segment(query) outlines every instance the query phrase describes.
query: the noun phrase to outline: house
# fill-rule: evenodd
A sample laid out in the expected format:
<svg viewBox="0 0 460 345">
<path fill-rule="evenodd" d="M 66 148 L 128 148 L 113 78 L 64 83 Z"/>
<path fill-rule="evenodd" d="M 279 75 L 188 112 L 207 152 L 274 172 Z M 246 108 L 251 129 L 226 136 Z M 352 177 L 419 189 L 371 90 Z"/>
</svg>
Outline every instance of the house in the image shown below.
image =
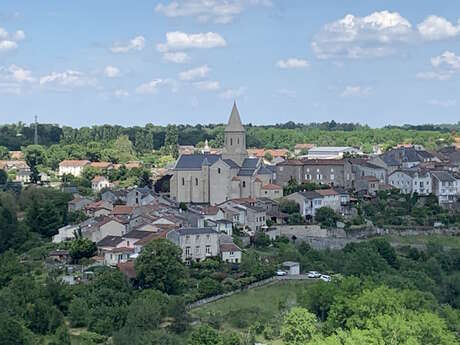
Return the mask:
<svg viewBox="0 0 460 345">
<path fill-rule="evenodd" d="M 21 182 L 22 184 L 26 184 L 30 183 L 31 179 L 31 173 L 30 169 L 26 168 L 28 169 L 19 169 L 16 173 L 15 182 Z"/>
<path fill-rule="evenodd" d="M 346 188 L 352 188 L 353 175 L 350 162 L 346 159 L 305 159 L 303 160 L 287 160 L 277 165 L 276 167 L 275 184 L 282 186 L 288 185 L 289 181 L 294 180 L 298 183 L 308 183 L 327 184 L 333 186 L 338 186 Z"/>
<path fill-rule="evenodd" d="M 261 192 L 259 197 L 265 197 L 271 199 L 277 199 L 283 196 L 283 188 L 277 184 L 269 183 L 270 184 L 263 185 L 261 189 Z"/>
<path fill-rule="evenodd" d="M 130 190 L 126 195 L 126 205 L 131 206 L 141 206 L 150 204 L 155 199 L 153 195 L 152 194 L 152 190 L 146 187 L 142 188 L 135 188 Z"/>
<path fill-rule="evenodd" d="M 432 186 L 433 193 L 437 196 L 439 204 L 442 205 L 454 204 L 457 200 L 457 181 L 455 177 L 450 173 L 446 171 L 431 171 L 432 181 L 433 185 Z"/>
<path fill-rule="evenodd" d="M 226 219 L 221 219 L 217 220 L 209 220 L 205 221 L 205 223 L 206 227 L 210 227 L 214 228 L 217 232 L 221 233 L 225 233 L 230 236 L 232 236 L 233 230 L 233 223 L 230 221 Z"/>
<path fill-rule="evenodd" d="M 359 192 L 363 192 L 363 191 L 369 194 L 370 195 L 375 195 L 379 189 L 380 182 L 379 178 L 378 180 L 375 176 L 362 176 L 355 180 L 355 191 Z"/>
<path fill-rule="evenodd" d="M 87 160 L 64 160 L 59 163 L 59 167 L 58 174 L 60 176 L 67 174 L 73 175 L 73 176 L 77 177 L 81 176 L 82 172 L 83 172 L 84 168 L 89 166 L 91 162 Z"/>
<path fill-rule="evenodd" d="M 92 190 L 96 192 L 100 192 L 103 189 L 108 188 L 110 187 L 110 183 L 108 179 L 106 177 L 98 175 L 93 178 L 91 182 L 92 182 Z"/>
<path fill-rule="evenodd" d="M 90 165 L 90 167 L 101 170 L 109 170 L 114 168 L 113 164 L 109 162 L 91 162 Z"/>
<path fill-rule="evenodd" d="M 222 243 L 221 245 L 220 243 L 220 248 L 221 258 L 223 262 L 232 263 L 237 263 L 235 264 L 241 263 L 242 259 L 242 252 L 240 248 L 236 245 L 233 243 Z"/>
<path fill-rule="evenodd" d="M 174 243 L 182 249 L 182 261 L 187 262 L 194 261 L 198 262 L 210 257 L 217 257 L 219 254 L 219 236 L 218 232 L 211 228 L 182 228 L 170 231 L 167 235 L 167 239 Z"/>
<path fill-rule="evenodd" d="M 428 195 L 432 193 L 432 179 L 429 171 L 422 169 L 412 168 L 410 169 L 399 169 L 390 174 L 388 178 L 390 185 L 400 190 L 404 194 L 411 194 L 416 193 L 420 195 Z"/>
<path fill-rule="evenodd" d="M 100 216 L 92 219 L 88 222 L 81 224 L 81 231 L 84 238 L 88 238 L 93 242 L 98 242 L 103 239 L 107 236 L 123 236 L 127 231 L 127 227 L 125 223 L 121 220 L 114 218 L 106 216 Z"/>
<path fill-rule="evenodd" d="M 92 200 L 84 197 L 81 197 L 80 195 L 76 195 L 72 200 L 68 202 L 68 211 L 71 212 L 81 211 L 84 210 L 85 207 L 93 202 Z"/>
<path fill-rule="evenodd" d="M 324 207 L 328 207 L 332 208 L 335 212 L 340 212 L 342 208 L 341 194 L 333 189 L 326 189 L 324 190 L 319 190 L 303 192 L 297 192 L 284 197 L 288 200 L 294 200 L 300 207 L 300 212 L 302 216 L 307 217 L 314 217 L 318 208 Z"/>
<path fill-rule="evenodd" d="M 356 182 L 359 179 L 363 177 L 370 176 L 375 177 L 379 181 L 384 184 L 387 180 L 387 170 L 382 166 L 380 166 L 369 161 L 369 160 L 357 158 L 353 158 L 348 160 L 350 161 L 352 172 L 354 176 L 353 180 Z"/>
<path fill-rule="evenodd" d="M 407 147 L 400 147 L 390 150 L 386 152 L 380 156 L 381 160 L 386 164 L 390 173 L 392 172 L 391 168 L 395 167 L 399 169 L 409 169 L 414 167 L 424 162 L 440 161 L 436 156 L 424 150 L 411 146 Z"/>
<path fill-rule="evenodd" d="M 90 217 L 96 217 L 104 215 L 109 215 L 112 211 L 114 206 L 110 203 L 102 200 L 96 202 L 92 202 L 88 204 L 84 207 L 85 214 Z"/>
<path fill-rule="evenodd" d="M 67 225 L 58 229 L 58 233 L 52 237 L 52 243 L 59 243 L 69 241 L 75 239 L 75 235 L 78 231 L 80 226 L 76 225 Z"/>
<path fill-rule="evenodd" d="M 314 147 L 308 150 L 307 159 L 341 159 L 345 157 L 343 156 L 350 155 L 362 155 L 363 153 L 359 150 L 355 148 L 351 147 Z"/>
</svg>

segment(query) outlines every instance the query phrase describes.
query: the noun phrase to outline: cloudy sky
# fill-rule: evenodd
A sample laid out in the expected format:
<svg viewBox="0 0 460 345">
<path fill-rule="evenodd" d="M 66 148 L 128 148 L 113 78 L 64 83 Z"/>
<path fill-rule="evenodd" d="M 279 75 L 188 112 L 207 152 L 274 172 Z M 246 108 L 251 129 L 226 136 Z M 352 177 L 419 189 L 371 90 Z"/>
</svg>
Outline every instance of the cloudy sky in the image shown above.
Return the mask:
<svg viewBox="0 0 460 345">
<path fill-rule="evenodd" d="M 356 0 L 352 1 L 334 0 L 313 1 L 293 0 L 100 0 L 61 1 L 2 0 L 0 6 L 0 123 L 21 121 L 30 122 L 36 113 L 41 121 L 78 126 L 107 123 L 129 125 L 180 123 L 213 123 L 226 121 L 234 99 L 238 102 L 243 121 L 261 124 L 291 121 L 310 122 L 333 120 L 340 122 L 360 122 L 375 126 L 407 123 L 460 122 L 460 2 L 449 0 L 402 1 Z"/>
</svg>

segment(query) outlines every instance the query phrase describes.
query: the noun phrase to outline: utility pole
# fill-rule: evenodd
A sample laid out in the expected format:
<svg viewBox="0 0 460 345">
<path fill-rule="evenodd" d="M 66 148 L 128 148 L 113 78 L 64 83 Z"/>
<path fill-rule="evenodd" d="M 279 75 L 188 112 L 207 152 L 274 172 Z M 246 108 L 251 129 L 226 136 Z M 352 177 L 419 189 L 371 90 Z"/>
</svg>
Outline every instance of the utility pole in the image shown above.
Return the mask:
<svg viewBox="0 0 460 345">
<path fill-rule="evenodd" d="M 35 116 L 35 123 L 34 140 L 34 144 L 37 145 L 38 145 L 38 118 L 36 114 Z"/>
</svg>

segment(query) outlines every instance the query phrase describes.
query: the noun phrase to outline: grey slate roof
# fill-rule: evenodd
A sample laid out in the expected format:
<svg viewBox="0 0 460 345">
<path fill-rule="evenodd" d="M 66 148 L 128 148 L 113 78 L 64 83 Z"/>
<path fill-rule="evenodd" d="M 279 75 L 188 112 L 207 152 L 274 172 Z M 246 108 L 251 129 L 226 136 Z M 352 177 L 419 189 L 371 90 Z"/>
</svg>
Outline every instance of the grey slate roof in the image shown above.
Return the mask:
<svg viewBox="0 0 460 345">
<path fill-rule="evenodd" d="M 258 162 L 259 162 L 259 158 L 245 158 L 242 164 L 242 168 L 249 168 L 253 169 L 257 168 Z"/>
<path fill-rule="evenodd" d="M 123 236 L 123 237 L 133 239 L 143 239 L 153 233 L 149 231 L 133 230 L 131 231 Z"/>
<path fill-rule="evenodd" d="M 206 159 L 209 163 L 211 165 L 218 161 L 221 157 L 221 155 L 209 154 L 194 154 L 190 155 L 181 155 L 177 161 L 174 170 L 201 170 L 203 163 Z"/>
<path fill-rule="evenodd" d="M 118 236 L 107 236 L 95 244 L 99 247 L 114 247 L 123 241 L 122 237 Z"/>
<path fill-rule="evenodd" d="M 445 171 L 434 171 L 430 173 L 434 176 L 439 180 L 443 182 L 455 182 L 456 180 L 449 172 Z"/>
<path fill-rule="evenodd" d="M 244 132 L 245 130 L 242 124 L 240 117 L 239 112 L 236 105 L 236 102 L 234 102 L 233 108 L 230 116 L 229 121 L 225 129 L 225 132 Z"/>
<path fill-rule="evenodd" d="M 212 234 L 218 234 L 218 232 L 213 229 L 214 228 L 182 228 L 175 230 L 180 236 L 193 235 Z"/>
<path fill-rule="evenodd" d="M 323 196 L 318 193 L 314 191 L 308 191 L 304 192 L 299 192 L 304 198 L 309 199 L 322 198 Z"/>
<path fill-rule="evenodd" d="M 255 172 L 256 169 L 245 169 L 243 168 L 239 170 L 238 175 L 239 176 L 253 176 Z"/>
<path fill-rule="evenodd" d="M 232 168 L 239 168 L 239 165 L 232 160 L 230 159 L 223 159 L 224 162 Z"/>
<path fill-rule="evenodd" d="M 274 173 L 273 170 L 266 166 L 261 166 L 257 172 L 257 174 L 262 175 L 272 175 Z"/>
</svg>

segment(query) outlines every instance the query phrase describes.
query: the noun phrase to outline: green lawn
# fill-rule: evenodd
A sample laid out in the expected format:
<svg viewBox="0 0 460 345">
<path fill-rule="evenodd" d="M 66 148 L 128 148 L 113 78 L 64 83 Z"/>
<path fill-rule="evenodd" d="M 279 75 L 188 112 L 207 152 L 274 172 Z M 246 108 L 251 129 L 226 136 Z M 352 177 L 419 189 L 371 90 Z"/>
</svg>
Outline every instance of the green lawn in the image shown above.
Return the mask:
<svg viewBox="0 0 460 345">
<path fill-rule="evenodd" d="M 312 281 L 285 281 L 270 285 L 242 292 L 195 309 L 190 311 L 191 316 L 203 322 L 214 322 L 218 320 L 219 325 L 222 330 L 232 330 L 244 334 L 249 328 L 254 326 L 256 320 L 263 325 L 270 322 L 276 321 L 286 309 L 297 305 L 297 299 L 299 295 Z M 258 335 L 257 339 L 263 343 L 278 344 L 275 342 L 270 342 L 264 339 L 262 335 Z"/>
<path fill-rule="evenodd" d="M 422 235 L 410 236 L 388 235 L 390 236 L 385 236 L 390 242 L 395 244 L 402 245 L 425 245 L 430 242 L 433 242 L 437 244 L 441 245 L 446 248 L 460 248 L 460 236 L 442 235 Z"/>
</svg>

